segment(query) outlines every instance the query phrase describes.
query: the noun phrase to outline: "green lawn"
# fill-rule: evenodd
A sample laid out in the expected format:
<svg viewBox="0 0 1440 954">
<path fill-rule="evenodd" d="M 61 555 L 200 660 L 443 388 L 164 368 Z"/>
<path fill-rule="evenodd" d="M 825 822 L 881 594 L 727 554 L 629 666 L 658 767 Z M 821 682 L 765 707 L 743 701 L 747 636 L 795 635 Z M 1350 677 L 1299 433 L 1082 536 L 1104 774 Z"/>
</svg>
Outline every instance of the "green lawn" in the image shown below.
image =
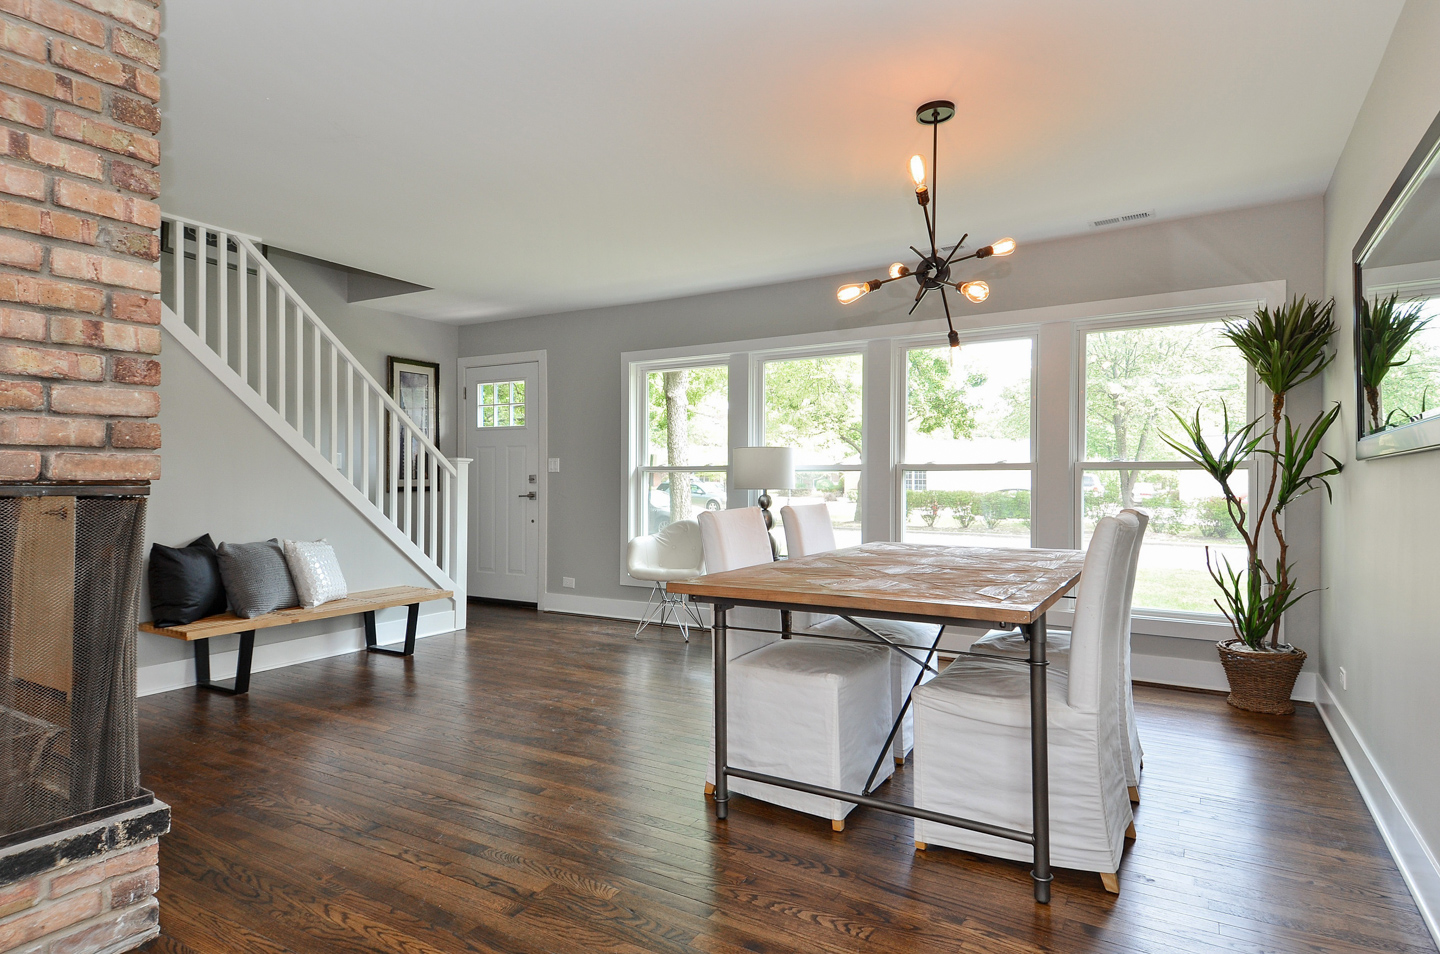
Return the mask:
<svg viewBox="0 0 1440 954">
<path fill-rule="evenodd" d="M 1220 590 L 1204 570 L 1166 569 L 1140 569 L 1137 573 L 1133 605 L 1139 607 L 1219 613 L 1214 601 L 1220 594 Z"/>
</svg>

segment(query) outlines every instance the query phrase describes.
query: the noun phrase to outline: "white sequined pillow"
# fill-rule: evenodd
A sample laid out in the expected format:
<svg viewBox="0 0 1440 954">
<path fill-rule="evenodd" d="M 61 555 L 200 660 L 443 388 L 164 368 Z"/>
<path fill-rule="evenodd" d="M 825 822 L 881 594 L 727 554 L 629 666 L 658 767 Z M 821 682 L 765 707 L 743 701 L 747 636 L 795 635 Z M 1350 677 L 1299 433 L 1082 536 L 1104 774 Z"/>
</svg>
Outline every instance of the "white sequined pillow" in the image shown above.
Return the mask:
<svg viewBox="0 0 1440 954">
<path fill-rule="evenodd" d="M 348 591 L 333 548 L 323 540 L 313 542 L 285 540 L 283 546 L 286 563 L 288 567 L 302 606 L 309 608 L 347 596 Z"/>
</svg>

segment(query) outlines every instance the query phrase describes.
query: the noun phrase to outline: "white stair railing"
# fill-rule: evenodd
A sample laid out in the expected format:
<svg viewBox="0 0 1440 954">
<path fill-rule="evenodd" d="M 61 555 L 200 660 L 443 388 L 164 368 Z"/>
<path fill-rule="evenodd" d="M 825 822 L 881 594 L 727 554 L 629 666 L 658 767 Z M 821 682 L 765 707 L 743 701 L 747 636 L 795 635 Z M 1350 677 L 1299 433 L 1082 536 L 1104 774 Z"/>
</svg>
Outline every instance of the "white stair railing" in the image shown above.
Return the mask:
<svg viewBox="0 0 1440 954">
<path fill-rule="evenodd" d="M 467 548 L 467 459 L 447 460 L 426 433 L 356 359 L 272 265 L 249 236 L 166 214 L 162 299 L 178 319 L 177 334 L 191 333 L 187 347 L 202 346 L 213 369 L 217 363 L 237 376 L 252 406 L 269 409 L 272 425 L 289 427 L 292 446 L 299 439 L 331 468 L 330 483 L 355 490 L 389 532 L 433 578 L 436 570 L 456 593 L 457 617 L 463 617 Z"/>
</svg>

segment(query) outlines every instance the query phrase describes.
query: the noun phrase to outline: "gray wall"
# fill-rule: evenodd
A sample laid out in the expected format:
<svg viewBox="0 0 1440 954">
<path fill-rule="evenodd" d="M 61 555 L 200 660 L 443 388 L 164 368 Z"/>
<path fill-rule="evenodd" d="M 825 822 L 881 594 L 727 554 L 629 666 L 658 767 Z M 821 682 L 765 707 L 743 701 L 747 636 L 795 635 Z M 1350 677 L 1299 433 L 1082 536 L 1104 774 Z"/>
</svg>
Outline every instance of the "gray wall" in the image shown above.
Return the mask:
<svg viewBox="0 0 1440 954">
<path fill-rule="evenodd" d="M 1440 735 L 1434 731 L 1435 674 L 1440 671 L 1440 637 L 1432 579 L 1440 562 L 1440 451 L 1369 461 L 1355 461 L 1356 408 L 1353 372 L 1350 255 L 1358 237 L 1440 107 L 1440 2 L 1412 0 L 1406 6 L 1334 174 L 1325 198 L 1325 276 L 1327 292 L 1336 296 L 1342 318 L 1341 355 L 1325 379 L 1325 396 L 1344 405 L 1343 416 L 1327 449 L 1346 463 L 1333 506 L 1324 508 L 1324 577 L 1321 675 L 1431 851 L 1440 853 Z M 1347 669 L 1348 689 L 1341 689 L 1340 667 Z"/>
<path fill-rule="evenodd" d="M 272 248 L 269 252 L 269 260 L 320 318 L 338 337 L 382 387 L 388 387 L 386 359 L 390 355 L 438 362 L 440 366 L 440 451 L 447 456 L 455 456 L 455 375 L 460 329 L 453 325 L 390 313 L 383 310 L 384 299 L 361 304 L 350 304 L 347 300 L 348 272 L 328 267 L 313 260 Z"/>
<path fill-rule="evenodd" d="M 874 294 L 847 308 L 836 303 L 835 287 L 851 275 L 737 290 L 689 298 L 467 326 L 461 331 L 460 354 L 470 356 L 547 349 L 549 365 L 549 455 L 562 458 L 562 473 L 550 477 L 549 592 L 562 593 L 561 576 L 575 577 L 577 595 L 630 600 L 638 594 L 618 583 L 622 494 L 622 383 L 619 357 L 623 352 L 891 324 L 905 322 L 906 296 Z M 1322 293 L 1322 201 L 1312 198 L 1024 246 L 1012 259 L 992 260 L 976 275 L 990 280 L 993 294 L 983 306 L 966 308 L 964 324 L 980 327 L 984 313 L 1284 279 L 1293 295 Z M 1315 503 L 1309 501 L 1291 520 L 1307 586 L 1318 582 Z M 1293 641 L 1314 649 L 1318 628 L 1318 601 L 1313 599 L 1295 611 L 1289 625 Z M 1215 659 L 1213 647 L 1192 641 L 1156 640 L 1155 654 Z M 1296 410 L 1319 407 L 1319 385 L 1297 397 Z"/>
</svg>

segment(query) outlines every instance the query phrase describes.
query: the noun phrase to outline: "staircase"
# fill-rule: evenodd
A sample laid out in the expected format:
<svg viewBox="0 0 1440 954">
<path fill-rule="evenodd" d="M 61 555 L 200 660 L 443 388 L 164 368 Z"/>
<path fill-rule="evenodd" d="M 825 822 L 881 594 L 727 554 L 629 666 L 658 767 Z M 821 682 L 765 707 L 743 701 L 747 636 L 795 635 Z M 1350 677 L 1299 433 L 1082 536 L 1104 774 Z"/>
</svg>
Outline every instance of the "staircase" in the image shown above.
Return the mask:
<svg viewBox="0 0 1440 954">
<path fill-rule="evenodd" d="M 316 315 L 258 249 L 254 238 L 166 214 L 162 218 L 162 326 L 412 561 L 437 587 L 454 590 L 457 628 L 463 627 L 466 585 L 468 459 L 449 460 Z"/>
</svg>

